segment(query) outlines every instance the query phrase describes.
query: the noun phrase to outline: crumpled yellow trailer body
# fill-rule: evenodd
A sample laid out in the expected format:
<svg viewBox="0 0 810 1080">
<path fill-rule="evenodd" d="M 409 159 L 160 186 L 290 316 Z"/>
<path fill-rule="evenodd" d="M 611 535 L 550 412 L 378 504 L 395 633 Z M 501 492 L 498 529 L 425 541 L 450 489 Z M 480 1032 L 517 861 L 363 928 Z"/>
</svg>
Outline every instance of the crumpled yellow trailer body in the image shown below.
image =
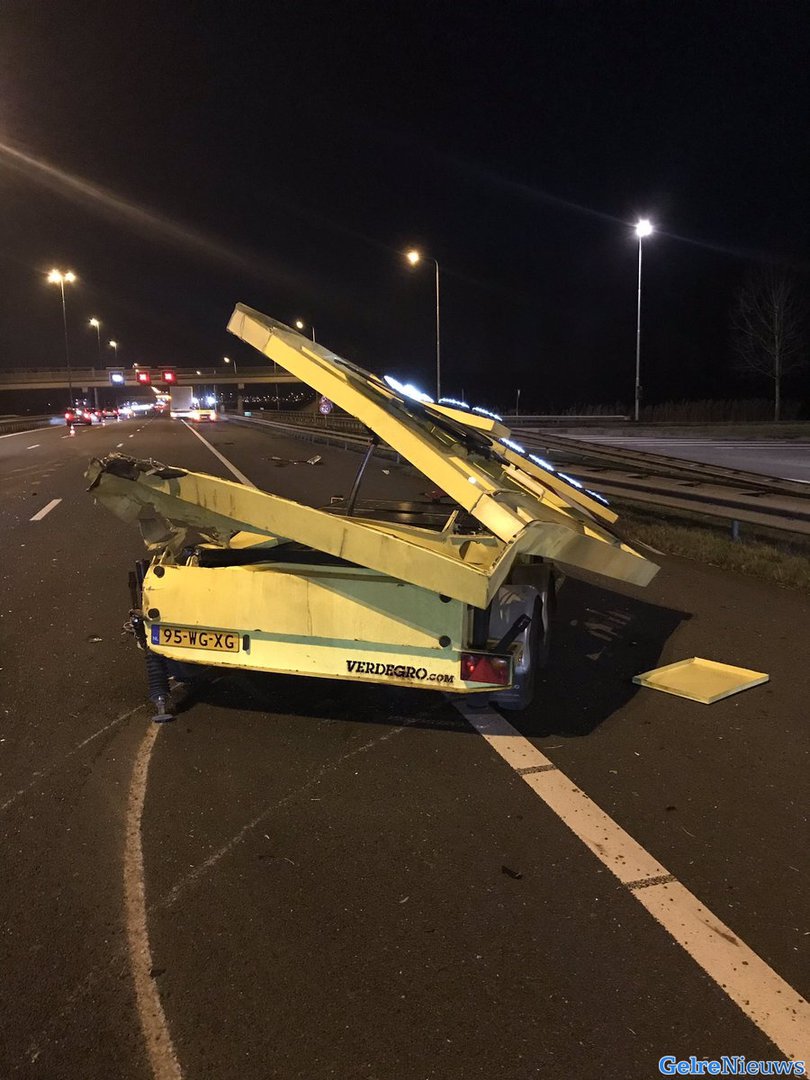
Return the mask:
<svg viewBox="0 0 810 1080">
<path fill-rule="evenodd" d="M 448 516 L 442 529 L 318 509 L 228 480 L 117 455 L 91 462 L 88 474 L 94 496 L 125 520 L 138 521 L 153 558 L 141 581 L 143 643 L 152 655 L 193 664 L 432 687 L 461 692 L 509 688 L 547 640 L 554 585 L 565 570 L 582 569 L 625 582 L 646 585 L 658 568 L 611 533 L 616 516 L 598 497 L 518 446 L 497 418 L 414 398 L 259 312 L 237 304 L 228 329 L 365 424 L 375 441 L 386 443 L 447 494 Z"/>
</svg>

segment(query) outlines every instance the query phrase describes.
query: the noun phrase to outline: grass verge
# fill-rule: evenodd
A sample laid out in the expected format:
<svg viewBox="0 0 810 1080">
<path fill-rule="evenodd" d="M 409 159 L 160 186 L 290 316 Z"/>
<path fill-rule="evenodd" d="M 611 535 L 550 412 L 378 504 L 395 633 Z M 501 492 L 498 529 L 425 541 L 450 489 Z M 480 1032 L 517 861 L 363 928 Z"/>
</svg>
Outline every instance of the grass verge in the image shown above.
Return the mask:
<svg viewBox="0 0 810 1080">
<path fill-rule="evenodd" d="M 660 515 L 646 515 L 634 508 L 619 513 L 624 538 L 630 543 L 640 541 L 665 553 L 692 559 L 727 570 L 756 577 L 773 583 L 781 587 L 810 592 L 810 544 L 800 537 L 789 540 L 763 539 L 755 535 L 747 535 L 736 541 L 732 540 L 727 527 L 705 523 L 679 521 Z"/>
</svg>

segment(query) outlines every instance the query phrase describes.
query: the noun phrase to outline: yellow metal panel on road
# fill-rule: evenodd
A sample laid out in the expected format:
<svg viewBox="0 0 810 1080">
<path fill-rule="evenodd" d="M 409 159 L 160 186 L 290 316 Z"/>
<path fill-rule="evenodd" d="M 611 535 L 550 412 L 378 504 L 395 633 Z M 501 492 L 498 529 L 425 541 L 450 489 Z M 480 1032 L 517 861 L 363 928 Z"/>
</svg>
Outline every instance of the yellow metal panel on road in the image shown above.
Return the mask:
<svg viewBox="0 0 810 1080">
<path fill-rule="evenodd" d="M 770 681 L 768 674 L 701 658 L 693 657 L 635 676 L 632 681 L 637 684 L 702 703 L 712 703 L 744 690 Z"/>
</svg>

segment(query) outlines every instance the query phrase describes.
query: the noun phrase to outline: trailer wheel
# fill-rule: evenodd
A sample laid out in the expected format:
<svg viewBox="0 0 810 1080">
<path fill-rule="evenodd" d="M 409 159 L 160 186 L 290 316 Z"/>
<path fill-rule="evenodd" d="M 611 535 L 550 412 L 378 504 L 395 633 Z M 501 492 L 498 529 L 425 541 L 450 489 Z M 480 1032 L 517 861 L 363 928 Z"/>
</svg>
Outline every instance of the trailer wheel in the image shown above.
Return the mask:
<svg viewBox="0 0 810 1080">
<path fill-rule="evenodd" d="M 532 609 L 532 619 L 525 633 L 526 637 L 523 646 L 525 661 L 523 675 L 510 690 L 496 693 L 491 696 L 491 700 L 506 711 L 522 711 L 531 705 L 535 695 L 537 671 L 547 663 L 549 649 L 548 636 L 548 629 L 544 624 L 543 600 L 536 596 Z"/>
</svg>

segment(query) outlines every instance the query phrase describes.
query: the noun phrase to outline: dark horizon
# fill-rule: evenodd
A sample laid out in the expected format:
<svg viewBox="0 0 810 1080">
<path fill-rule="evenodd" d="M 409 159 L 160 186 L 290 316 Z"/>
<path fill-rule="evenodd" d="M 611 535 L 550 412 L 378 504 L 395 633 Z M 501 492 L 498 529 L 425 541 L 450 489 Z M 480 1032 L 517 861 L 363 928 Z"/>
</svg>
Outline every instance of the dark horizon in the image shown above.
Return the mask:
<svg viewBox="0 0 810 1080">
<path fill-rule="evenodd" d="M 209 365 L 230 354 L 240 363 L 262 363 L 224 331 L 232 306 L 240 300 L 284 320 L 314 323 L 319 341 L 363 366 L 433 388 L 434 353 L 432 265 L 408 269 L 402 253 L 415 244 L 441 265 L 443 391 L 491 403 L 515 400 L 543 411 L 583 404 L 632 403 L 635 348 L 637 217 L 652 218 L 657 232 L 644 244 L 642 380 L 646 402 L 686 398 L 768 397 L 769 381 L 743 378 L 733 370 L 728 316 L 735 291 L 753 268 L 773 260 L 808 288 L 810 229 L 805 201 L 810 171 L 805 119 L 810 113 L 810 13 L 805 5 L 548 3 L 501 5 L 272 3 L 235 16 L 210 3 L 166 7 L 137 1 L 123 10 L 92 0 L 76 10 L 11 1 L 0 18 L 0 186 L 5 210 L 0 227 L 0 363 L 5 368 L 61 366 L 65 361 L 58 290 L 44 280 L 51 266 L 74 270 L 80 279 L 67 291 L 72 353 L 76 366 L 98 362 L 92 315 L 121 343 L 120 364 Z M 785 384 L 785 397 L 805 399 L 810 384 L 807 370 Z"/>
</svg>

